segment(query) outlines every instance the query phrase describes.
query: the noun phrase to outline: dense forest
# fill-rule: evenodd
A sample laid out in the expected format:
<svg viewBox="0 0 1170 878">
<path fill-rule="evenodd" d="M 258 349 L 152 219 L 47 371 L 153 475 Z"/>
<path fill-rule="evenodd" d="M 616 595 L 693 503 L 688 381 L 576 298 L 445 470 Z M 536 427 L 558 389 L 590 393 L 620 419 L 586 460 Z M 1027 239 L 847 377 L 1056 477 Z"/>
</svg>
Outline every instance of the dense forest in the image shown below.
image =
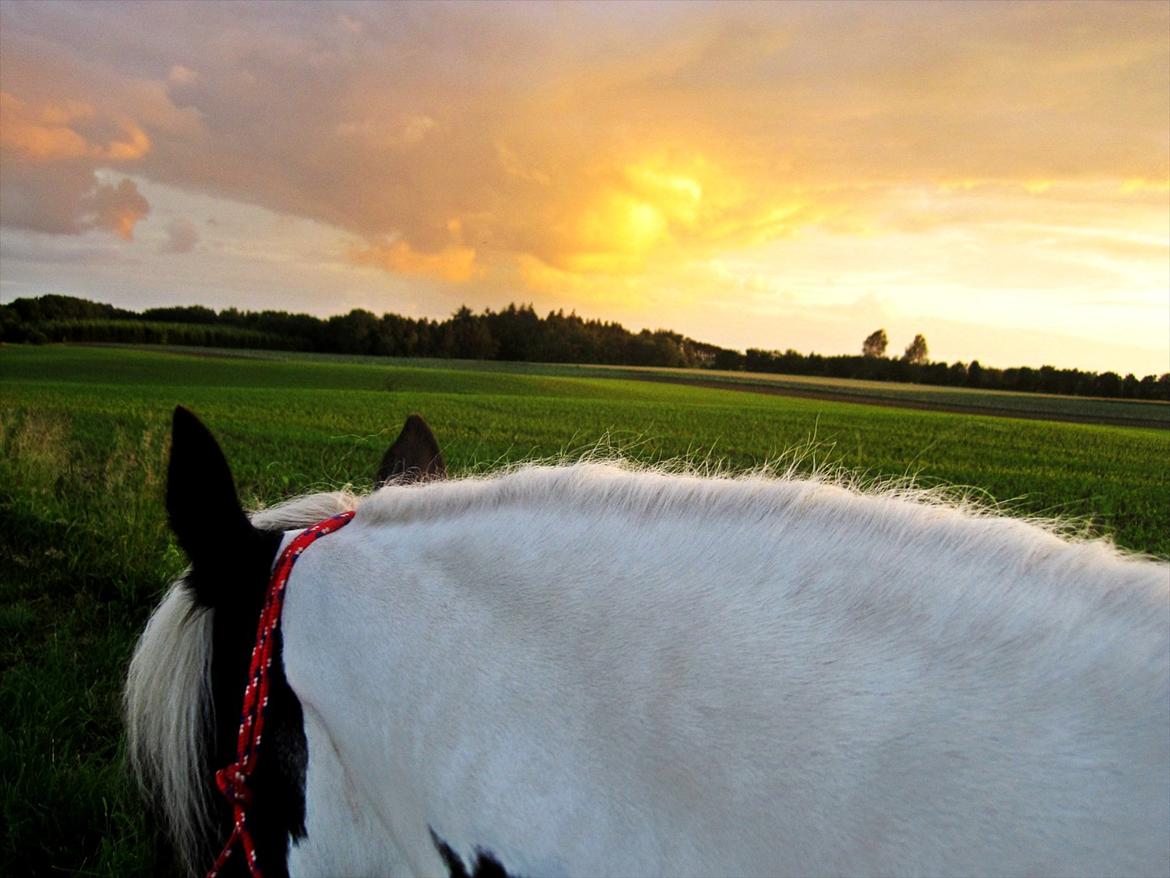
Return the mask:
<svg viewBox="0 0 1170 878">
<path fill-rule="evenodd" d="M 824 355 L 750 348 L 744 353 L 701 342 L 667 330 L 632 332 L 614 322 L 589 320 L 557 310 L 541 318 L 530 304 L 475 314 L 465 306 L 441 321 L 385 313 L 380 317 L 361 308 L 325 319 L 280 311 L 213 310 L 202 306 L 162 307 L 136 312 L 75 297 L 48 295 L 17 299 L 0 307 L 0 341 L 33 343 L 64 342 L 153 343 L 395 356 L 705 368 L 889 381 L 1131 399 L 1170 400 L 1170 374 L 1137 376 L 1041 366 L 1000 369 L 980 366 L 979 361 L 947 363 L 928 360 L 925 339 L 918 335 L 902 357 L 885 357 L 885 333 L 881 329 L 865 340 L 861 355 Z"/>
</svg>

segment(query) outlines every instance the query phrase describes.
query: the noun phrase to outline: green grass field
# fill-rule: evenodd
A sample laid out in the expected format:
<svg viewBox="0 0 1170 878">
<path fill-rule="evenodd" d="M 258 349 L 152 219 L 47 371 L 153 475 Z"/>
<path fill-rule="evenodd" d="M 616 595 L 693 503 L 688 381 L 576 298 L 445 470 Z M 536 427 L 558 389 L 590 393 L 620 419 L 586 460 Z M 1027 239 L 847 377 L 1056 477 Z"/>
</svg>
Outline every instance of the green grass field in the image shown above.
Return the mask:
<svg viewBox="0 0 1170 878">
<path fill-rule="evenodd" d="M 1020 514 L 1074 518 L 1129 549 L 1170 556 L 1169 431 L 1007 418 L 853 404 L 610 376 L 611 370 L 214 352 L 48 346 L 0 348 L 0 608 L 3 727 L 0 736 L 4 821 L 2 875 L 151 875 L 148 827 L 121 765 L 118 701 L 121 676 L 136 636 L 165 583 L 184 566 L 166 531 L 161 499 L 171 409 L 179 402 L 195 410 L 219 436 L 247 502 L 270 503 L 303 491 L 346 484 L 368 488 L 382 452 L 409 412 L 422 412 L 439 438 L 454 474 L 489 469 L 504 462 L 606 446 L 648 462 L 684 456 L 742 470 L 779 458 L 794 447 L 806 449 L 805 466 L 833 464 L 876 478 L 915 476 L 921 485 L 962 485 Z M 1011 396 L 1011 407 L 1037 398 Z"/>
<path fill-rule="evenodd" d="M 1036 418 L 1121 426 L 1170 428 L 1170 402 L 1056 395 L 864 380 L 698 369 L 554 363 L 520 363 L 435 359 L 397 359 L 394 363 L 421 368 L 561 377 L 623 378 L 745 390 L 805 394 L 831 400 L 899 405 L 967 413 Z M 386 365 L 386 358 L 373 356 L 293 353 L 280 351 L 216 349 L 215 354 L 258 360 Z M 204 356 L 210 353 L 206 348 L 170 346 L 171 350 Z"/>
</svg>

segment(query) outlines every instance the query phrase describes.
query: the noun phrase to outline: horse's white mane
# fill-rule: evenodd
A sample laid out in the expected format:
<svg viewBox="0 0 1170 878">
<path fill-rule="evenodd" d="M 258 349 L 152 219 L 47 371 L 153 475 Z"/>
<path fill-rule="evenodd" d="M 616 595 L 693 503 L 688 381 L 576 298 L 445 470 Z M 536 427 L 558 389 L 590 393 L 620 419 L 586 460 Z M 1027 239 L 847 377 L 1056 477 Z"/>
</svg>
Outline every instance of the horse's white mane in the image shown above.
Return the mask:
<svg viewBox="0 0 1170 878">
<path fill-rule="evenodd" d="M 847 524 L 853 534 L 870 528 L 893 539 L 925 528 L 952 542 L 971 543 L 971 551 L 990 549 L 1001 555 L 1012 543 L 1029 553 L 1048 547 L 1075 544 L 1091 555 L 1135 559 L 1146 556 L 1118 548 L 1107 538 L 1094 537 L 1086 525 L 1071 519 L 1019 515 L 974 491 L 945 486 L 924 489 L 912 479 L 866 479 L 842 469 L 822 468 L 802 474 L 796 463 L 767 465 L 738 475 L 715 465 L 676 461 L 646 466 L 619 458 L 602 457 L 569 462 L 526 462 L 482 475 L 402 489 L 377 491 L 361 501 L 358 518 L 371 524 L 433 520 L 513 505 L 529 505 L 641 516 L 670 515 L 703 520 L 705 526 L 737 527 L 746 518 L 760 520 L 783 516 L 799 509 L 801 516 L 820 515 L 826 524 Z"/>
<path fill-rule="evenodd" d="M 371 525 L 444 519 L 513 505 L 629 516 L 633 520 L 670 516 L 700 522 L 705 529 L 742 527 L 746 522 L 776 521 L 778 527 L 795 516 L 851 540 L 863 533 L 896 551 L 916 539 L 970 558 L 972 564 L 1025 568 L 1060 558 L 1056 566 L 1071 573 L 1088 566 L 1124 564 L 1132 558 L 1105 540 L 1069 539 L 1068 526 L 1055 521 L 1013 519 L 967 495 L 916 488 L 904 482 L 866 485 L 835 472 L 797 478 L 793 470 L 766 469 L 736 477 L 686 465 L 642 466 L 608 458 L 556 464 L 522 464 L 497 473 L 429 484 L 387 488 L 363 497 L 347 491 L 310 494 L 253 514 L 256 526 L 287 530 L 302 528 L 343 510 L 358 509 L 357 521 Z M 211 614 L 196 608 L 182 578 L 173 584 L 148 624 L 132 659 L 125 694 L 131 768 L 165 809 L 173 837 L 192 872 L 207 853 L 201 849 L 211 820 L 201 751 L 211 726 L 209 685 Z"/>
<path fill-rule="evenodd" d="M 124 695 L 129 760 L 133 772 L 164 813 L 180 859 L 192 874 L 199 874 L 215 854 L 206 850 L 206 838 L 212 822 L 206 777 L 201 775 L 207 739 L 214 726 L 210 688 L 212 612 L 196 605 L 184 576 L 172 584 L 142 634 L 130 663 Z M 278 530 L 299 529 L 356 506 L 359 498 L 346 490 L 304 496 L 252 514 L 252 522 L 259 527 Z"/>
</svg>

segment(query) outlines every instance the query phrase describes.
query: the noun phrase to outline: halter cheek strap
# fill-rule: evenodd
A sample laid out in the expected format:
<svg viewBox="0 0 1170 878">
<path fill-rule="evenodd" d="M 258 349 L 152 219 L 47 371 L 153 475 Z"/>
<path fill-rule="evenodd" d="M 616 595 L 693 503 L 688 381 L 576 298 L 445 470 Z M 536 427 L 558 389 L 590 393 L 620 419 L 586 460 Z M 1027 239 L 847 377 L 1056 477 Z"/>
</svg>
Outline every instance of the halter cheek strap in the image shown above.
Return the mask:
<svg viewBox="0 0 1170 878">
<path fill-rule="evenodd" d="M 267 704 L 275 635 L 279 627 L 286 583 L 294 564 L 307 547 L 318 539 L 343 527 L 354 517 L 354 511 L 348 511 L 329 518 L 303 531 L 286 546 L 275 565 L 259 620 L 241 712 L 236 761 L 216 772 L 217 787 L 233 808 L 233 829 L 228 841 L 206 877 L 215 878 L 231 856 L 238 842 L 244 853 L 247 867 L 253 878 L 263 878 L 257 859 L 254 840 L 247 825 L 247 813 L 252 801 L 251 779 L 257 764 Z"/>
</svg>

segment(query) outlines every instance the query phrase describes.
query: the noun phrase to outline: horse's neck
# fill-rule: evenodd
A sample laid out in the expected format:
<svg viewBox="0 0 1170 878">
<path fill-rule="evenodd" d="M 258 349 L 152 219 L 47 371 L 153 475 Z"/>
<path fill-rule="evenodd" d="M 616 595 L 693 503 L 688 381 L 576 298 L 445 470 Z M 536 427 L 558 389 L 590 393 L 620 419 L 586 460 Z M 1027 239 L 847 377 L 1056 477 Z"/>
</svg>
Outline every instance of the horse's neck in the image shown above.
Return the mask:
<svg viewBox="0 0 1170 878">
<path fill-rule="evenodd" d="M 971 850 L 985 851 L 987 837 L 1009 837 L 1018 816 L 1045 812 L 1015 793 L 1021 771 L 1032 781 L 1051 775 L 1053 754 L 1078 766 L 1084 741 L 1066 741 L 1069 729 L 1092 728 L 1091 760 L 1126 776 L 1101 793 L 1100 813 L 1128 815 L 1127 798 L 1147 766 L 1167 764 L 1165 724 L 1151 721 L 1152 711 L 1167 711 L 1166 568 L 1123 563 L 1102 547 L 1074 546 L 1009 522 L 966 526 L 940 511 L 941 527 L 912 509 L 849 503 L 827 510 L 812 502 L 762 511 L 746 497 L 742 507 L 724 503 L 718 516 L 672 506 L 511 503 L 393 521 L 362 518 L 306 552 L 284 609 L 287 677 L 313 718 L 309 751 L 330 745 L 353 771 L 349 781 L 400 836 L 427 828 L 441 802 L 444 837 L 464 846 L 505 844 L 501 813 L 568 860 L 600 868 L 615 851 L 628 871 L 713 872 L 721 861 L 766 873 L 775 838 L 791 839 L 791 871 L 826 870 L 819 852 L 840 847 L 833 826 L 871 827 L 879 839 L 886 819 L 931 834 L 946 830 L 944 815 L 905 783 L 906 765 L 938 784 L 952 784 L 965 753 L 1011 758 L 985 767 L 996 793 L 994 813 L 973 815 Z M 630 853 L 641 838 L 703 838 L 718 849 L 666 864 L 681 848 Z M 897 870 L 863 851 L 828 868 L 844 873 Z M 1166 820 L 1164 787 L 1147 797 L 1141 820 L 1153 827 Z M 712 836 L 698 801 L 737 816 Z M 1007 852 L 988 871 L 1023 871 Z M 590 816 L 588 843 L 578 830 L 580 814 Z M 517 869 L 541 872 L 541 863 L 519 860 Z"/>
<path fill-rule="evenodd" d="M 1166 567 L 1125 561 L 1102 544 L 1071 544 L 1017 520 L 965 518 L 953 510 L 796 485 L 797 497 L 786 510 L 760 509 L 747 489 L 741 507 L 724 504 L 716 516 L 682 505 L 647 511 L 630 504 L 612 510 L 601 504 L 515 503 L 409 525 L 370 529 L 361 551 L 368 560 L 371 589 L 390 588 L 425 617 L 437 603 L 479 612 L 513 626 L 526 623 L 570 637 L 605 618 L 613 648 L 653 644 L 675 619 L 702 626 L 714 641 L 732 636 L 737 612 L 766 636 L 817 624 L 806 645 L 811 651 L 871 636 L 911 642 L 925 636 L 974 652 L 1015 641 L 1017 650 L 1047 634 L 1088 643 L 1102 637 L 1143 638 L 1156 647 L 1166 639 L 1157 612 L 1165 612 Z M 414 585 L 402 590 L 394 581 L 386 560 Z"/>
</svg>

